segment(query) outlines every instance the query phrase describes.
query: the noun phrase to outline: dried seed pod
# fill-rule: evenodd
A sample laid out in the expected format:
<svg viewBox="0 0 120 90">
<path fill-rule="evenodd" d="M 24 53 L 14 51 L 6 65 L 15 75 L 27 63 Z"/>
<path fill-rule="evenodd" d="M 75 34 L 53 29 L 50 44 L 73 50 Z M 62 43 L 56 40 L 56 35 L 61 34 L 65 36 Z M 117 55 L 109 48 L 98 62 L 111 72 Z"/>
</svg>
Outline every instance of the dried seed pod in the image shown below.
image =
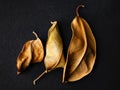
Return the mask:
<svg viewBox="0 0 120 90">
<path fill-rule="evenodd" d="M 18 54 L 17 63 L 16 67 L 17 65 L 17 73 L 18 75 L 29 66 L 31 62 L 35 63 L 40 62 L 43 60 L 44 55 L 44 51 L 43 46 L 41 40 L 40 40 L 35 32 L 32 33 L 36 36 L 36 40 L 32 40 L 28 41 L 24 44 L 22 49 L 19 55 Z"/>
<path fill-rule="evenodd" d="M 42 75 L 44 75 L 46 73 L 51 71 L 55 69 L 60 67 L 63 68 L 65 63 L 64 59 L 63 50 L 63 45 L 61 37 L 59 33 L 57 22 L 58 21 L 51 22 L 52 24 L 52 25 L 49 30 L 48 33 L 48 39 L 46 45 L 46 55 L 44 61 L 44 62 L 46 69 L 39 77 L 38 75 L 38 79 L 37 77 L 33 82 L 34 86 L 36 82 Z"/>
<path fill-rule="evenodd" d="M 69 46 L 68 51 L 66 62 L 63 73 L 63 82 L 69 82 L 76 81 L 82 78 L 91 72 L 92 68 L 93 68 L 96 56 L 96 42 L 91 30 L 87 22 L 81 17 L 79 17 L 78 10 L 79 7 L 84 7 L 83 5 L 79 5 L 76 9 L 76 13 L 77 15 L 73 20 L 71 24 L 72 32 L 72 38 Z"/>
</svg>

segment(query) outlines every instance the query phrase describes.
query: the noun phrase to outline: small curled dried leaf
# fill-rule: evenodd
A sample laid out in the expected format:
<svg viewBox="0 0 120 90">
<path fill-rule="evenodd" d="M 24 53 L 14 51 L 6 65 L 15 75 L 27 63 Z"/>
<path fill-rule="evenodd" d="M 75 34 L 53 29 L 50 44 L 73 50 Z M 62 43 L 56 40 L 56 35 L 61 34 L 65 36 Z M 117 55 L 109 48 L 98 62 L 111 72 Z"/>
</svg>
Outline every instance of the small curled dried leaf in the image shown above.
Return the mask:
<svg viewBox="0 0 120 90">
<path fill-rule="evenodd" d="M 27 41 L 24 45 L 17 59 L 17 73 L 18 75 L 29 66 L 30 63 L 32 58 L 32 54 L 31 50 L 32 52 L 31 45 L 32 40 L 29 41 Z"/>
<path fill-rule="evenodd" d="M 48 39 L 46 45 L 46 55 L 44 61 L 44 62 L 46 69 L 43 73 L 34 80 L 33 83 L 35 86 L 36 81 L 43 75 L 46 73 L 51 71 L 57 68 L 61 68 L 59 67 L 63 68 L 65 63 L 64 59 L 63 50 L 63 45 L 61 37 L 59 31 L 57 23 L 57 21 L 51 22 L 52 24 L 52 25 L 49 30 L 48 33 Z"/>
<path fill-rule="evenodd" d="M 70 82 L 79 80 L 90 73 L 94 65 L 95 60 L 96 56 L 96 42 L 89 25 L 88 24 L 82 17 L 79 17 L 78 10 L 79 7 L 83 7 L 83 5 L 81 5 L 77 7 L 76 12 L 77 15 L 73 20 L 71 24 L 72 32 L 72 38 L 68 49 L 68 53 L 67 57 L 66 62 L 63 73 L 63 82 Z"/>
<path fill-rule="evenodd" d="M 34 63 L 41 62 L 43 59 L 44 55 L 44 51 L 43 46 L 41 40 L 40 40 L 35 32 L 32 33 L 36 36 L 36 40 L 32 40 L 28 41 L 24 44 L 22 49 L 20 53 L 17 58 L 17 66 L 16 64 L 17 68 L 17 75 L 18 75 L 29 66 L 31 62 Z"/>
</svg>

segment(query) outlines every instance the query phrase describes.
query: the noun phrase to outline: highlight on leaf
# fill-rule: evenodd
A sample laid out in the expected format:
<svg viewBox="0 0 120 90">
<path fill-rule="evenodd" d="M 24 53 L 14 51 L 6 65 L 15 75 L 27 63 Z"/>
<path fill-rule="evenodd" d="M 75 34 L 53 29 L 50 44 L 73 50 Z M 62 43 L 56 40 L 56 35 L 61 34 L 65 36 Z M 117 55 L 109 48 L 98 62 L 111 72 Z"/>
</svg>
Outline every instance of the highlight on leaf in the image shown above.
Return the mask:
<svg viewBox="0 0 120 90">
<path fill-rule="evenodd" d="M 79 5 L 76 9 L 76 16 L 73 20 L 71 24 L 72 34 L 71 42 L 70 42 L 67 55 L 66 62 L 64 67 L 63 76 L 63 82 L 71 82 L 79 80 L 90 73 L 92 70 L 95 62 L 96 56 L 96 42 L 93 34 L 89 25 L 86 20 L 79 16 L 78 11 L 78 10 L 80 7 L 84 7 L 84 5 Z"/>
<path fill-rule="evenodd" d="M 30 40 L 28 41 L 24 44 L 22 49 L 19 55 L 18 55 L 16 64 L 17 70 L 17 75 L 18 75 L 27 68 L 30 64 L 30 63 L 34 63 L 41 62 L 43 59 L 44 55 L 44 51 L 43 46 L 41 40 L 40 40 L 35 32 L 32 33 L 36 36 L 36 40 Z"/>
<path fill-rule="evenodd" d="M 49 28 L 48 33 L 48 37 L 46 45 L 46 53 L 44 61 L 45 66 L 46 70 L 36 78 L 33 82 L 34 86 L 35 85 L 37 80 L 46 73 L 47 73 L 57 68 L 63 68 L 65 63 L 64 59 L 63 48 L 63 44 L 59 31 L 57 23 L 57 21 L 51 22 L 52 26 Z"/>
</svg>

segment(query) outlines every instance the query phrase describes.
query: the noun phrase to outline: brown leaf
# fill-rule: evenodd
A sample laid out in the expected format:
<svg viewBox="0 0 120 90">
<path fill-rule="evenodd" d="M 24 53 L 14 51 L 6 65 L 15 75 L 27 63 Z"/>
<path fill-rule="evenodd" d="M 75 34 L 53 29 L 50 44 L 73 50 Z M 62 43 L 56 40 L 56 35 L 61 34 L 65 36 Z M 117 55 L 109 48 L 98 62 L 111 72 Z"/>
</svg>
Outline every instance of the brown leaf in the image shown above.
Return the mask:
<svg viewBox="0 0 120 90">
<path fill-rule="evenodd" d="M 46 69 L 39 77 L 38 75 L 38 79 L 37 77 L 33 82 L 34 86 L 35 84 L 35 83 L 40 77 L 46 73 L 51 71 L 55 69 L 60 67 L 63 68 L 65 63 L 64 59 L 63 50 L 63 45 L 61 37 L 59 33 L 57 22 L 58 21 L 51 22 L 52 24 L 52 25 L 49 30 L 48 33 L 48 39 L 46 45 L 46 55 L 44 61 L 44 62 Z"/>
<path fill-rule="evenodd" d="M 79 17 L 78 10 L 79 7 L 83 7 L 83 5 L 81 5 L 77 7 L 76 12 L 77 15 L 73 20 L 71 24 L 72 32 L 72 38 L 69 46 L 68 51 L 66 62 L 63 73 L 63 82 L 70 82 L 79 80 L 91 72 L 92 68 L 93 68 L 96 56 L 96 42 L 91 30 L 88 24 L 83 18 Z"/>
<path fill-rule="evenodd" d="M 35 32 L 32 33 L 36 36 L 36 40 L 33 40 L 31 44 L 32 46 L 32 57 L 33 55 L 32 59 L 32 63 L 42 62 L 41 61 L 43 60 L 44 56 L 44 50 L 41 40 L 40 40 Z"/>
<path fill-rule="evenodd" d="M 28 41 L 24 44 L 22 49 L 19 55 L 18 54 L 17 62 L 17 66 L 16 64 L 17 68 L 17 73 L 18 75 L 29 66 L 30 63 L 32 58 L 32 53 L 31 44 L 32 40 Z"/>
<path fill-rule="evenodd" d="M 19 55 L 18 54 L 17 63 L 16 67 L 17 65 L 17 73 L 18 75 L 29 66 L 31 62 L 34 63 L 41 62 L 43 59 L 44 55 L 44 51 L 43 46 L 41 40 L 40 40 L 35 32 L 32 33 L 36 36 L 36 40 L 32 40 L 28 41 L 24 44 L 22 49 Z"/>
<path fill-rule="evenodd" d="M 63 54 L 63 45 L 61 37 L 59 33 L 58 26 L 57 25 L 57 21 L 52 22 L 53 25 L 51 27 L 48 32 L 48 39 L 46 45 L 46 55 L 44 61 L 45 66 L 47 71 L 50 71 L 54 69 L 60 64 L 61 58 Z M 62 67 L 63 67 L 63 65 L 59 66 Z"/>
</svg>

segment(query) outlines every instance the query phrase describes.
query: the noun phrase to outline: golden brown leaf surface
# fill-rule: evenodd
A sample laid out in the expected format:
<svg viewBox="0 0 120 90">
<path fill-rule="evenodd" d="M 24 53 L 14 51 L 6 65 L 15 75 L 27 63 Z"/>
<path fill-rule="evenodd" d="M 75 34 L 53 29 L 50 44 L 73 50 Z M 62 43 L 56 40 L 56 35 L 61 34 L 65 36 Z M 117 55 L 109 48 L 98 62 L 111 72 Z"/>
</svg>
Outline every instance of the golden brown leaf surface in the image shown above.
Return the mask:
<svg viewBox="0 0 120 90">
<path fill-rule="evenodd" d="M 63 67 L 64 64 L 64 60 L 62 58 L 61 60 L 62 56 L 64 59 L 63 52 L 63 45 L 61 37 L 59 33 L 58 26 L 57 25 L 57 21 L 52 22 L 53 25 L 51 27 L 48 32 L 48 39 L 46 45 L 46 55 L 44 61 L 44 62 L 46 69 L 46 70 L 50 71 L 48 70 L 52 71 L 50 70 L 57 68 L 57 66 L 61 63 L 63 63 L 63 65 L 59 66 L 62 67 Z M 62 62 L 60 61 L 62 60 Z"/>
<path fill-rule="evenodd" d="M 63 73 L 63 82 L 70 82 L 79 80 L 90 73 L 94 65 L 96 57 L 96 42 L 89 25 L 88 24 L 84 19 L 78 16 L 78 13 L 77 15 L 73 20 L 71 24 L 72 32 L 72 38 L 69 46 L 67 55 L 66 62 Z"/>
<path fill-rule="evenodd" d="M 36 33 L 32 32 L 35 34 L 36 38 L 36 40 L 33 40 L 32 45 L 31 43 L 32 47 L 32 63 L 42 62 L 41 61 L 43 60 L 44 56 L 44 49 L 41 41 L 38 37 Z"/>
<path fill-rule="evenodd" d="M 30 41 L 28 41 L 24 44 L 22 49 L 17 59 L 17 74 L 19 74 L 28 67 L 31 61 L 32 57 L 32 53 L 31 50 L 32 52 L 31 45 L 32 40 Z"/>
<path fill-rule="evenodd" d="M 46 45 L 46 53 L 44 61 L 45 66 L 46 70 L 36 78 L 33 82 L 34 86 L 35 85 L 37 80 L 46 73 L 51 71 L 57 68 L 63 68 L 65 63 L 65 61 L 63 51 L 63 44 L 59 31 L 57 23 L 57 21 L 51 22 L 52 24 L 53 25 L 49 28 L 48 33 L 48 37 Z"/>
<path fill-rule="evenodd" d="M 43 59 L 44 55 L 44 51 L 43 46 L 41 40 L 40 40 L 35 32 L 33 32 L 36 37 L 36 40 L 32 40 L 28 41 L 24 44 L 22 49 L 19 55 L 18 54 L 16 65 L 17 69 L 17 73 L 18 75 L 29 66 L 31 62 L 34 63 L 41 62 Z"/>
</svg>

